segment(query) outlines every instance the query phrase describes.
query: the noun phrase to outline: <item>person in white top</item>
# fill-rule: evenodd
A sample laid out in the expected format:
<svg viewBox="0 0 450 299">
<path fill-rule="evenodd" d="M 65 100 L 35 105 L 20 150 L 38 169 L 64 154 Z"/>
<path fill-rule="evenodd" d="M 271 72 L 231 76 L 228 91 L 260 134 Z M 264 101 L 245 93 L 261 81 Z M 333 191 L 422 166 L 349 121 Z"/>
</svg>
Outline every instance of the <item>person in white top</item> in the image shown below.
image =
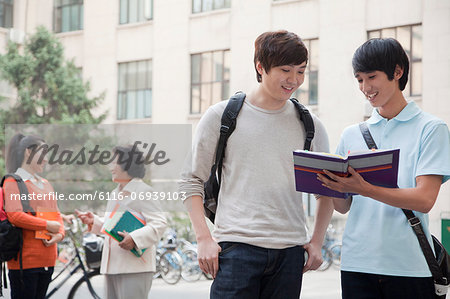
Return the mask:
<svg viewBox="0 0 450 299">
<path fill-rule="evenodd" d="M 183 173 L 180 188 L 187 196 L 186 203 L 198 242 L 198 258 L 201 269 L 215 278 L 210 294 L 212 298 L 299 298 L 303 272 L 318 268 L 322 262 L 321 246 L 333 209 L 333 202 L 318 200 L 315 230 L 311 238 L 307 233 L 301 193 L 296 192 L 293 163 L 293 150 L 303 149 L 305 138 L 304 127 L 293 104 L 289 99 L 294 91 L 303 83 L 307 60 L 307 50 L 303 42 L 295 33 L 284 31 L 264 32 L 256 39 L 254 63 L 259 87 L 247 95 L 238 117 L 235 130 L 228 140 L 222 170 L 222 178 L 214 230 L 212 236 L 207 226 L 203 210 L 203 183 L 207 180 L 214 160 L 222 114 L 228 101 L 221 102 L 209 108 L 199 122 L 193 144 L 191 160 Z M 315 134 L 310 150 L 328 152 L 328 138 L 324 127 L 318 118 L 314 116 Z M 305 249 L 309 256 L 305 266 Z"/>
<path fill-rule="evenodd" d="M 129 233 L 120 233 L 124 238 L 120 243 L 106 236 L 103 250 L 100 272 L 106 276 L 106 298 L 110 299 L 141 298 L 147 298 L 151 287 L 153 275 L 156 269 L 156 246 L 166 228 L 166 219 L 156 201 L 148 200 L 136 200 L 140 194 L 145 194 L 152 191 L 151 187 L 142 181 L 145 174 L 144 162 L 138 160 L 139 154 L 143 155 L 131 146 L 125 147 L 115 147 L 113 152 L 119 154 L 113 163 L 111 170 L 113 181 L 118 183 L 117 188 L 112 192 L 111 197 L 119 199 L 121 204 L 133 211 L 139 212 L 144 218 L 146 222 L 145 226 Z M 83 213 L 76 210 L 76 215 L 86 224 L 93 233 L 100 234 L 103 224 L 103 219 L 89 211 Z M 109 200 L 105 217 L 114 209 L 119 200 Z M 135 256 L 130 250 L 134 248 L 138 251 L 146 249 L 141 257 Z"/>
</svg>

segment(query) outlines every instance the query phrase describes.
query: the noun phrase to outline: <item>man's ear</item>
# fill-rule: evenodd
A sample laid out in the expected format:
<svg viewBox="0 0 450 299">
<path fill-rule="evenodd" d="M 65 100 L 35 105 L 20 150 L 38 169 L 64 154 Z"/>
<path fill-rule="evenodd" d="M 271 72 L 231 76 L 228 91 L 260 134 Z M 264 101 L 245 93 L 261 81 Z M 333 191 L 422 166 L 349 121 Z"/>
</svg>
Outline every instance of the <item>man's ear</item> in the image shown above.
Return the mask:
<svg viewBox="0 0 450 299">
<path fill-rule="evenodd" d="M 399 80 L 403 75 L 403 68 L 402 68 L 398 65 L 396 65 L 394 72 L 394 79 Z"/>
<path fill-rule="evenodd" d="M 262 65 L 258 60 L 256 63 L 256 68 L 259 74 L 262 75 L 264 71 L 264 69 Z"/>
</svg>

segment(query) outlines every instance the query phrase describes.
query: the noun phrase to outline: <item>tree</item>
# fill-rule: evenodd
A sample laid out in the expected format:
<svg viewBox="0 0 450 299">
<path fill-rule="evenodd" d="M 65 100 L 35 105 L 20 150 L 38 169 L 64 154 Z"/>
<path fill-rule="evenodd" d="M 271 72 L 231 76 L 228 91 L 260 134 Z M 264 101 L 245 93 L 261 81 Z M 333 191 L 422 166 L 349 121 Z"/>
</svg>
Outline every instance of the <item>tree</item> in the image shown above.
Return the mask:
<svg viewBox="0 0 450 299">
<path fill-rule="evenodd" d="M 7 47 L 7 53 L 0 56 L 0 76 L 11 84 L 17 91 L 17 97 L 12 105 L 7 109 L 0 110 L 0 121 L 1 125 L 10 124 L 98 124 L 105 119 L 107 111 L 95 116 L 92 111 L 100 105 L 104 98 L 104 94 L 92 97 L 88 96 L 90 89 L 90 82 L 83 83 L 80 73 L 72 60 L 65 60 L 63 46 L 59 40 L 43 26 L 39 26 L 35 34 L 29 37 L 22 48 L 18 44 L 10 42 Z M 4 130 L 1 130 L 0 145 L 3 149 L 5 142 Z M 0 165 L 4 165 L 3 154 Z"/>
<path fill-rule="evenodd" d="M 16 103 L 10 110 L 1 112 L 0 118 L 3 123 L 37 124 L 50 123 L 67 123 L 71 124 L 86 123 L 100 123 L 106 116 L 106 112 L 98 116 L 93 115 L 91 110 L 97 107 L 104 98 L 104 94 L 92 98 L 88 97 L 90 86 L 89 82 L 83 83 L 79 71 L 72 61 L 65 61 L 63 54 L 63 47 L 60 41 L 44 27 L 40 26 L 35 34 L 31 36 L 24 45 L 23 54 L 20 53 L 19 44 L 9 42 L 6 55 L 0 55 L 0 68 L 2 77 L 16 88 L 18 94 Z"/>
</svg>

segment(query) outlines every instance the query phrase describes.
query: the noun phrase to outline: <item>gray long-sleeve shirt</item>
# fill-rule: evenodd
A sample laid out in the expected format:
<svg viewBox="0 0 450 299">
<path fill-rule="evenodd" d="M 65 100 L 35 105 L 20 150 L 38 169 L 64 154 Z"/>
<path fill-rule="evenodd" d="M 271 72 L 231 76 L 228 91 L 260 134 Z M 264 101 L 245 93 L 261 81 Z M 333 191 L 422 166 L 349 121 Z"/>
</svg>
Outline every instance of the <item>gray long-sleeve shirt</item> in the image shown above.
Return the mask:
<svg viewBox="0 0 450 299">
<path fill-rule="evenodd" d="M 309 242 L 306 226 L 301 193 L 295 191 L 293 156 L 293 150 L 303 149 L 305 137 L 304 129 L 293 103 L 289 101 L 280 110 L 265 110 L 245 101 L 237 120 L 236 128 L 228 140 L 222 171 L 222 181 L 213 237 L 219 242 L 224 241 L 240 242 L 267 248 L 285 248 Z M 199 122 L 193 143 L 191 157 L 182 175 L 180 190 L 186 192 L 189 201 L 191 196 L 196 195 L 203 196 L 203 183 L 208 179 L 214 159 L 222 114 L 228 101 L 223 101 L 209 108 Z M 315 136 L 310 150 L 329 152 L 328 136 L 322 123 L 313 115 L 315 127 Z"/>
</svg>

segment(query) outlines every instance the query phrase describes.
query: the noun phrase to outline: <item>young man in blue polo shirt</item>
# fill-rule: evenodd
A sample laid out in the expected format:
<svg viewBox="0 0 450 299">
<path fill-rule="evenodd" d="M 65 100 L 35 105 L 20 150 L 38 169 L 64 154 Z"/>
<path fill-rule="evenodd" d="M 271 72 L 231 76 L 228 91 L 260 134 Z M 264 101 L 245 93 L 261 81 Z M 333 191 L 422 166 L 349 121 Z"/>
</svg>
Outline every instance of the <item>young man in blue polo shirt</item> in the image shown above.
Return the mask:
<svg viewBox="0 0 450 299">
<path fill-rule="evenodd" d="M 400 148 L 398 190 L 371 185 L 350 167 L 349 171 L 353 175 L 344 179 L 326 171 L 331 180 L 322 175 L 318 175 L 318 179 L 327 187 L 333 190 L 360 194 L 347 199 L 333 199 L 336 210 L 342 213 L 350 211 L 343 238 L 341 273 L 342 294 L 344 299 L 355 298 L 415 298 L 434 298 L 434 286 L 432 277 L 416 236 L 400 208 L 411 209 L 421 221 L 428 240 L 432 244 L 428 223 L 428 213 L 435 203 L 441 185 L 449 179 L 450 171 L 450 140 L 448 127 L 443 121 L 423 111 L 413 102 L 407 102 L 402 93 L 408 80 L 409 63 L 407 55 L 400 44 L 395 39 L 371 39 L 356 50 L 352 61 L 355 77 L 359 84 L 360 89 L 374 108 L 372 115 L 366 123 L 378 149 Z M 337 149 L 338 154 L 344 155 L 349 151 L 368 149 L 358 124 L 345 128 Z"/>
</svg>

